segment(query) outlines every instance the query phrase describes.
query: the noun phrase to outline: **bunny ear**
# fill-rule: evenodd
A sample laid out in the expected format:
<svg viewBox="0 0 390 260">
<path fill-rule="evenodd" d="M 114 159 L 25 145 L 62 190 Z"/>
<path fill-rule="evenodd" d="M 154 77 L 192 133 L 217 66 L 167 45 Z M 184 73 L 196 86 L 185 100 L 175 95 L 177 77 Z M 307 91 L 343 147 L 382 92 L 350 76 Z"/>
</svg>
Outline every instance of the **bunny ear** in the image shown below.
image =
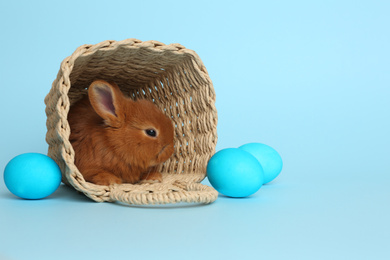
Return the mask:
<svg viewBox="0 0 390 260">
<path fill-rule="evenodd" d="M 118 87 L 107 82 L 98 80 L 100 81 L 94 81 L 90 86 L 88 90 L 89 99 L 92 106 L 98 115 L 104 119 L 106 123 L 112 126 L 117 126 L 121 121 L 121 110 L 122 94 Z"/>
</svg>

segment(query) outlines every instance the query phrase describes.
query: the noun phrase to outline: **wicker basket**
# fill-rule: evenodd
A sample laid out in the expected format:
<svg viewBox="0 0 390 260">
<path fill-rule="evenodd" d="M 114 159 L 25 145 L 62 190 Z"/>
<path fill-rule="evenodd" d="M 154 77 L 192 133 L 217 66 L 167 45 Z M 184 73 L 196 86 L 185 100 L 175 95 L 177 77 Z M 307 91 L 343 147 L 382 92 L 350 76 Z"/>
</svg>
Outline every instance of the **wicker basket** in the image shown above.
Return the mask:
<svg viewBox="0 0 390 260">
<path fill-rule="evenodd" d="M 218 194 L 213 188 L 199 183 L 205 178 L 207 162 L 215 152 L 217 137 L 216 127 L 217 123 L 217 112 L 215 106 L 215 92 L 211 81 L 204 65 L 196 53 L 178 44 L 166 45 L 156 41 L 149 41 L 143 42 L 134 38 L 121 41 L 105 41 L 95 45 L 82 45 L 69 57 L 62 62 L 58 75 L 45 99 L 47 119 L 47 131 L 46 140 L 49 145 L 48 155 L 56 161 L 62 170 L 63 182 L 73 187 L 95 201 L 101 202 L 105 201 L 120 202 L 137 205 L 174 203 L 181 202 L 210 203 L 216 200 Z M 175 125 L 175 151 L 171 158 L 160 167 L 163 177 L 163 182 L 155 184 L 126 184 L 107 186 L 101 186 L 86 182 L 74 163 L 74 151 L 69 140 L 70 128 L 67 119 L 70 106 L 87 94 L 87 88 L 92 81 L 98 79 L 116 82 L 124 94 L 136 99 L 146 99 L 151 100 L 172 119 Z"/>
</svg>

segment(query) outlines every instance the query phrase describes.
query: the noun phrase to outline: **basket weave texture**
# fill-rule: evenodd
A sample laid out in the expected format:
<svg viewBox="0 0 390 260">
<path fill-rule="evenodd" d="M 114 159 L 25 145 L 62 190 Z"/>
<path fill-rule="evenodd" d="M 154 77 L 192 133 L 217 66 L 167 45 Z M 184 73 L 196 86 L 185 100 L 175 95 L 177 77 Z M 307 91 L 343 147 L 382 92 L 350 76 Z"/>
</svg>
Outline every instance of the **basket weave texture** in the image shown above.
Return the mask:
<svg viewBox="0 0 390 260">
<path fill-rule="evenodd" d="M 210 158 L 215 152 L 217 137 L 217 112 L 215 106 L 215 92 L 207 71 L 203 63 L 197 54 L 179 44 L 166 45 L 156 41 L 141 41 L 134 38 L 121 41 L 106 41 L 93 45 L 84 45 L 77 48 L 75 52 L 61 63 L 61 67 L 49 93 L 45 98 L 47 121 L 47 131 L 46 140 L 49 145 L 48 155 L 55 160 L 60 167 L 63 176 L 63 182 L 73 187 L 95 201 L 101 202 L 105 201 L 120 202 L 137 205 L 174 203 L 180 202 L 211 203 L 217 199 L 218 193 L 213 188 L 199 183 L 205 178 L 207 163 Z M 67 119 L 69 108 L 77 101 L 87 94 L 87 88 L 96 79 L 116 82 L 123 93 L 135 100 L 140 99 L 147 99 L 152 101 L 165 113 L 171 118 L 175 126 L 174 153 L 170 159 L 159 167 L 163 175 L 163 182 L 151 184 L 124 184 L 108 186 L 101 186 L 86 182 L 74 163 L 74 150 L 69 140 L 70 128 Z"/>
</svg>

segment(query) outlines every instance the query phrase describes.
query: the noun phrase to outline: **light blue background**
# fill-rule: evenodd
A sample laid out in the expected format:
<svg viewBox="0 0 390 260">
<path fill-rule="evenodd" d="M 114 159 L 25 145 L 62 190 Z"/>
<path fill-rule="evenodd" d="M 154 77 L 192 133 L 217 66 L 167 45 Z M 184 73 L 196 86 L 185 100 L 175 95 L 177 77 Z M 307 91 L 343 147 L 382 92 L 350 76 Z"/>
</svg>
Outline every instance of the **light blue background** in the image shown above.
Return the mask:
<svg viewBox="0 0 390 260">
<path fill-rule="evenodd" d="M 390 168 L 389 164 L 390 58 L 389 44 L 390 6 L 388 1 L 127 1 L 0 1 L 0 112 L 1 117 L 0 140 L 0 166 L 2 171 L 9 160 L 23 152 L 46 152 L 44 98 L 57 74 L 61 61 L 82 44 L 94 44 L 104 40 L 134 38 L 181 44 L 197 52 L 207 67 L 216 91 L 219 116 L 217 149 L 236 147 L 248 142 L 262 142 L 277 149 L 284 160 L 284 169 L 277 179 L 246 200 L 221 197 L 209 206 L 161 208 L 136 208 L 107 203 L 95 203 L 63 186 L 48 199 L 39 201 L 19 200 L 7 191 L 1 177 L 0 184 L 0 259 L 22 260 L 71 259 L 356 259 L 390 259 Z"/>
</svg>

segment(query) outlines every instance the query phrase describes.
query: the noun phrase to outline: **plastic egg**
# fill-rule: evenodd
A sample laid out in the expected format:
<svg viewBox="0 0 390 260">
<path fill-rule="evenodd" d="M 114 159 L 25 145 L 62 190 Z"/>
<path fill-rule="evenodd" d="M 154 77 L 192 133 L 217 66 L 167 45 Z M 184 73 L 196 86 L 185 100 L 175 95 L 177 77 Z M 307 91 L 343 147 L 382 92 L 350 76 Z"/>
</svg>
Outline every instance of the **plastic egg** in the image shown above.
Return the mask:
<svg viewBox="0 0 390 260">
<path fill-rule="evenodd" d="M 239 147 L 239 148 L 252 154 L 260 163 L 264 171 L 264 175 L 265 179 L 264 184 L 270 182 L 276 178 L 280 173 L 282 169 L 283 165 L 282 159 L 278 152 L 270 146 L 260 143 L 249 143 Z"/>
<path fill-rule="evenodd" d="M 6 166 L 4 172 L 4 181 L 10 192 L 19 197 L 26 199 L 41 199 L 50 195 L 58 188 L 61 182 L 61 172 L 56 162 L 49 157 L 45 155 L 37 153 L 26 153 L 14 157 Z"/>
<path fill-rule="evenodd" d="M 256 158 L 249 153 L 241 149 L 235 148 L 229 148 L 221 150 L 212 156 L 207 165 L 207 176 L 212 186 L 220 193 L 230 197 L 246 197 L 252 195 L 260 189 L 264 181 L 264 173 L 262 167 Z"/>
</svg>

